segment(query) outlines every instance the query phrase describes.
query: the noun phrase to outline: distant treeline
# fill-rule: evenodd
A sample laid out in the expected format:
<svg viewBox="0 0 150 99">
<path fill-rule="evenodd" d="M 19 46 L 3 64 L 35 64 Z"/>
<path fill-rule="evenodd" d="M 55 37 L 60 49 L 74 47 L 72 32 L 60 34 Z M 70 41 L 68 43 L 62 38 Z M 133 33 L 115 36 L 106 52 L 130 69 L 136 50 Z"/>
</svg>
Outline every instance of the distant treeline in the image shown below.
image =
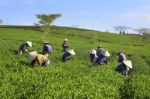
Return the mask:
<svg viewBox="0 0 150 99">
<path fill-rule="evenodd" d="M 41 27 L 42 26 L 31 25 L 25 26 L 27 25 L 0 25 L 0 28 L 17 28 L 30 29 L 37 29 Z M 92 30 L 80 28 L 71 27 L 57 26 L 54 25 L 50 27 L 53 29 L 59 29 L 63 30 L 61 29 L 74 30 L 87 31 L 92 31 L 99 32 L 101 31 Z"/>
</svg>

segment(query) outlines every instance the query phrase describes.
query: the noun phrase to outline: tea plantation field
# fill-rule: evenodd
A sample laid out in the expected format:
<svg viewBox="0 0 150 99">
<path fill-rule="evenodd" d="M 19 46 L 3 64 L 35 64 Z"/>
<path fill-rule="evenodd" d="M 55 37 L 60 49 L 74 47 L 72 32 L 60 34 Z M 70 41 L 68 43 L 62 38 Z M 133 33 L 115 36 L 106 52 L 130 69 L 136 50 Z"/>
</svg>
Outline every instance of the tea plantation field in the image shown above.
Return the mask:
<svg viewBox="0 0 150 99">
<path fill-rule="evenodd" d="M 115 99 L 150 99 L 150 39 L 144 39 L 140 36 L 126 35 L 120 35 L 100 32 L 87 30 L 78 29 L 61 27 L 53 27 L 52 32 L 47 35 L 46 38 L 47 41 L 51 42 L 53 48 L 53 52 L 50 58 L 52 64 L 47 67 L 37 67 L 31 68 L 28 62 L 27 54 L 20 56 L 16 55 L 16 51 L 21 43 L 25 41 L 29 40 L 33 42 L 33 47 L 28 50 L 32 51 L 36 50 L 40 52 L 42 51 L 42 37 L 43 33 L 38 27 L 34 28 L 33 27 L 23 28 L 8 27 L 4 28 L 0 28 L 0 95 L 1 99 L 60 99 L 58 98 L 65 99 Z M 100 44 L 111 53 L 111 57 L 109 59 L 109 64 L 95 67 L 90 67 L 91 64 L 88 56 L 88 52 L 91 48 L 95 48 Z M 127 58 L 132 60 L 133 65 L 133 69 L 128 78 L 121 75 L 114 70 L 117 65 L 117 57 L 113 54 L 118 51 L 122 51 L 126 54 Z M 71 60 L 65 63 L 61 61 L 62 54 L 63 54 L 61 46 L 64 38 L 68 38 L 70 47 L 75 50 L 76 54 Z"/>
</svg>

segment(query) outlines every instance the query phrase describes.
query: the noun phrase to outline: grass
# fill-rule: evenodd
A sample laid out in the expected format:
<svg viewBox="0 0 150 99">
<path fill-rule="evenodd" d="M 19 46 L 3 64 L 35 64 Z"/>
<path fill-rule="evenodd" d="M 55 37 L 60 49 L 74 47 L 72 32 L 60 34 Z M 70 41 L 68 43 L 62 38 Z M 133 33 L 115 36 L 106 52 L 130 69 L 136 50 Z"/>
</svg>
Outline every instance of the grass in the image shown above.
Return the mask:
<svg viewBox="0 0 150 99">
<path fill-rule="evenodd" d="M 29 65 L 27 55 L 19 56 L 15 53 L 21 43 L 27 40 L 33 41 L 33 47 L 29 49 L 31 51 L 36 50 L 40 52 L 42 51 L 42 37 L 43 33 L 37 28 L 0 28 L 0 53 L 1 51 L 0 58 L 0 97 L 5 99 L 12 98 L 40 98 L 75 98 L 79 99 L 84 98 L 95 98 L 93 99 L 102 98 L 110 99 L 141 98 L 150 98 L 150 92 L 149 85 L 150 87 L 149 79 L 150 63 L 149 65 L 150 55 L 149 49 L 150 45 L 149 41 L 143 39 L 139 36 L 127 35 L 121 35 L 105 33 L 94 31 L 78 29 L 61 27 L 54 27 L 51 33 L 46 36 L 47 41 L 51 42 L 53 49 L 53 53 L 50 59 L 52 64 L 45 68 L 43 67 L 39 67 L 31 68 Z M 108 65 L 99 66 L 95 67 L 90 67 L 91 63 L 89 61 L 88 55 L 88 51 L 92 48 L 96 48 L 99 44 L 103 45 L 111 54 Z M 129 77 L 127 78 L 121 75 L 114 70 L 117 65 L 117 58 L 114 53 L 121 50 L 129 57 L 127 58 L 132 60 L 133 64 L 133 69 Z M 68 62 L 64 63 L 61 60 L 62 54 L 63 54 L 61 46 L 64 38 L 69 38 L 69 45 L 76 51 L 76 56 Z"/>
</svg>

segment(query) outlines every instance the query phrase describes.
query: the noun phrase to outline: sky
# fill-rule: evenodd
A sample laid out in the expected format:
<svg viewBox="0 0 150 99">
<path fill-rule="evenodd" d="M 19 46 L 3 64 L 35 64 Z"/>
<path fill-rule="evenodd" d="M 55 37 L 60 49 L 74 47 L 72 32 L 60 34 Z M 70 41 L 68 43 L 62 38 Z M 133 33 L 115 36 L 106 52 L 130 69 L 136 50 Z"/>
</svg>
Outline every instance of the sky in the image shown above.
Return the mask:
<svg viewBox="0 0 150 99">
<path fill-rule="evenodd" d="M 128 26 L 132 28 L 150 28 L 150 0 L 0 0 L 0 19 L 3 20 L 4 24 L 15 25 L 31 25 L 38 22 L 38 20 L 35 15 L 38 14 L 47 14 L 60 13 L 62 16 L 54 21 L 53 25 L 63 26 L 76 27 L 90 29 L 104 31 L 111 31 L 113 26 L 117 26 L 122 25 Z"/>
</svg>

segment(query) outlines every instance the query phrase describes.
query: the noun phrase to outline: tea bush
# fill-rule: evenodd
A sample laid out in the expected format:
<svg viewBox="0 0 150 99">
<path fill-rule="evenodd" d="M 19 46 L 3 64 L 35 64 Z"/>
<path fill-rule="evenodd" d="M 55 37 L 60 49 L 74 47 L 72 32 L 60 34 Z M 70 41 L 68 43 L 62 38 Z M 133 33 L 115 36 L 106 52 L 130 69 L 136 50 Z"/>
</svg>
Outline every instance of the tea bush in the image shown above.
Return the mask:
<svg viewBox="0 0 150 99">
<path fill-rule="evenodd" d="M 15 28 L 0 28 L 0 65 L 0 97 L 6 99 L 22 98 L 25 99 L 35 98 L 39 99 L 44 98 L 76 98 L 74 99 L 91 98 L 95 99 L 102 98 L 111 99 L 134 98 L 149 98 L 150 91 L 149 86 L 150 86 L 149 75 L 150 68 L 149 61 L 150 57 L 149 52 L 149 43 L 143 40 L 137 41 L 137 39 L 141 39 L 139 36 L 121 35 L 112 34 L 86 30 L 63 28 L 56 27 L 54 32 L 51 33 L 46 36 L 47 41 L 51 42 L 53 48 L 53 52 L 50 58 L 52 64 L 47 67 L 41 67 L 35 66 L 34 68 L 29 65 L 28 61 L 27 54 L 20 56 L 17 55 L 16 51 L 21 43 L 27 40 L 33 41 L 33 47 L 28 50 L 31 51 L 38 50 L 36 51 L 42 52 L 42 33 L 39 29 Z M 112 54 L 107 65 L 92 67 L 88 57 L 88 51 L 92 48 L 96 48 L 100 43 Z M 114 70 L 118 64 L 117 62 L 117 58 L 113 53 L 118 51 L 121 50 L 130 57 L 127 57 L 132 60 L 133 64 L 133 69 L 129 77 L 124 77 Z M 62 54 L 63 54 L 61 46 L 64 38 L 68 38 L 70 47 L 75 50 L 76 54 L 71 60 L 65 63 L 61 61 Z M 96 38 L 91 37 L 92 33 L 95 33 L 92 35 L 96 35 Z M 94 43 L 90 42 L 94 40 Z M 146 56 L 144 58 L 140 56 Z"/>
</svg>

